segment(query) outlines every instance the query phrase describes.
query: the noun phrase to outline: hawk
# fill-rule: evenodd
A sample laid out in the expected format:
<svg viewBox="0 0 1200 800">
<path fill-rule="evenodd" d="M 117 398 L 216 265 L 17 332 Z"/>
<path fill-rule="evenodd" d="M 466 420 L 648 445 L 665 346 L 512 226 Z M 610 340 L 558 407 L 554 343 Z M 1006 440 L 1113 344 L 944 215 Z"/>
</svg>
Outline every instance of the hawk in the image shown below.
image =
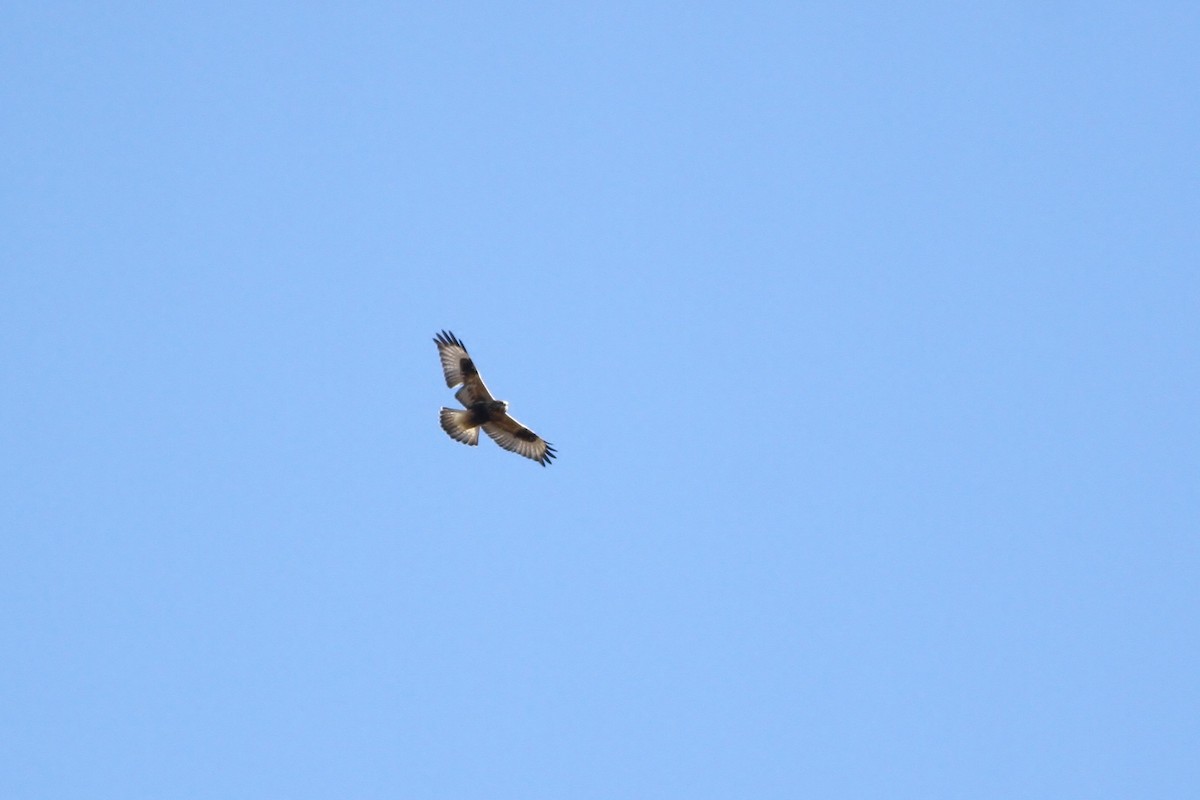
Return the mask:
<svg viewBox="0 0 1200 800">
<path fill-rule="evenodd" d="M 463 384 L 454 396 L 466 409 L 441 408 L 440 415 L 441 426 L 453 439 L 471 446 L 478 445 L 480 427 L 501 447 L 536 461 L 544 467 L 556 457 L 555 449 L 547 442 L 508 414 L 508 402 L 495 400 L 485 385 L 463 343 L 449 331 L 442 331 L 434 339 L 438 348 L 447 386 L 452 387 Z"/>
</svg>

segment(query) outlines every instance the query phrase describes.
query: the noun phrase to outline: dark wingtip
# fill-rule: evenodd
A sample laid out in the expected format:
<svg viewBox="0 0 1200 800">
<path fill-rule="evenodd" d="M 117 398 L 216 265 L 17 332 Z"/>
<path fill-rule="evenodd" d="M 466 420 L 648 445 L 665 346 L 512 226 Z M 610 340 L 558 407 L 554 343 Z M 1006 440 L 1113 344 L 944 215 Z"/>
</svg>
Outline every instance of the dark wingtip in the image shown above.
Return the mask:
<svg viewBox="0 0 1200 800">
<path fill-rule="evenodd" d="M 451 332 L 447 330 L 442 330 L 434 337 L 434 341 L 440 346 L 447 346 L 454 345 L 461 347 L 465 350 L 465 346 L 462 341 Z"/>
</svg>

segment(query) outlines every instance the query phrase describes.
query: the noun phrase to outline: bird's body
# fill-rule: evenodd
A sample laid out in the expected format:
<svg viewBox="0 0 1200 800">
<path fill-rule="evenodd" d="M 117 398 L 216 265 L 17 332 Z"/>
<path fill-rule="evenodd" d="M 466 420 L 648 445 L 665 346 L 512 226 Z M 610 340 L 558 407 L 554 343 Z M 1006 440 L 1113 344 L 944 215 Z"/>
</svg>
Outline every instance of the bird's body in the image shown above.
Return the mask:
<svg viewBox="0 0 1200 800">
<path fill-rule="evenodd" d="M 481 402 L 471 405 L 468 409 L 471 413 L 470 419 L 472 424 L 477 425 L 482 425 L 487 423 L 499 415 L 505 413 L 506 409 L 506 405 L 500 401 L 495 401 L 491 403 Z"/>
<path fill-rule="evenodd" d="M 554 447 L 508 414 L 508 403 L 494 399 L 479 374 L 463 343 L 450 332 L 442 331 L 434 339 L 439 351 L 447 386 L 452 387 L 463 384 L 454 396 L 466 408 L 460 409 L 442 408 L 440 412 L 441 427 L 455 440 L 473 446 L 478 444 L 479 429 L 483 430 L 501 447 L 529 458 L 545 466 L 556 456 Z"/>
</svg>

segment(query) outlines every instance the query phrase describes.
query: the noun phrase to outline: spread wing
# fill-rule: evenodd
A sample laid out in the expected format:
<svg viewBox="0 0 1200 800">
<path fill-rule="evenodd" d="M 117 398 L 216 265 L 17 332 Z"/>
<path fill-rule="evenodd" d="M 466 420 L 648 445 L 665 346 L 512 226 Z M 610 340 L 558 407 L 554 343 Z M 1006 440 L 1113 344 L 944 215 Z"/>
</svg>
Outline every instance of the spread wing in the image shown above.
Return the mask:
<svg viewBox="0 0 1200 800">
<path fill-rule="evenodd" d="M 557 456 L 555 450 L 550 444 L 506 413 L 497 416 L 482 426 L 484 431 L 501 447 L 531 459 L 545 466 Z"/>
<path fill-rule="evenodd" d="M 451 388 L 462 383 L 462 387 L 454 396 L 466 407 L 478 402 L 486 402 L 494 400 L 480 376 L 463 343 L 453 334 L 447 331 L 441 331 L 435 338 L 447 385 Z"/>
</svg>

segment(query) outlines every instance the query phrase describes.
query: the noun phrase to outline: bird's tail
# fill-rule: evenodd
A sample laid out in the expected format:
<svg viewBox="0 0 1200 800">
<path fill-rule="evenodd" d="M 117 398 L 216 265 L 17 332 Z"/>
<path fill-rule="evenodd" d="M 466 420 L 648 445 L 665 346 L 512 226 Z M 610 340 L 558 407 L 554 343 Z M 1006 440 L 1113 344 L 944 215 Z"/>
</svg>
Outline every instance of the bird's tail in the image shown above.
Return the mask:
<svg viewBox="0 0 1200 800">
<path fill-rule="evenodd" d="M 479 427 L 471 424 L 471 411 L 463 409 L 452 409 L 443 407 L 440 412 L 440 418 L 441 426 L 451 438 L 468 445 L 474 446 L 478 444 L 479 438 Z"/>
</svg>

